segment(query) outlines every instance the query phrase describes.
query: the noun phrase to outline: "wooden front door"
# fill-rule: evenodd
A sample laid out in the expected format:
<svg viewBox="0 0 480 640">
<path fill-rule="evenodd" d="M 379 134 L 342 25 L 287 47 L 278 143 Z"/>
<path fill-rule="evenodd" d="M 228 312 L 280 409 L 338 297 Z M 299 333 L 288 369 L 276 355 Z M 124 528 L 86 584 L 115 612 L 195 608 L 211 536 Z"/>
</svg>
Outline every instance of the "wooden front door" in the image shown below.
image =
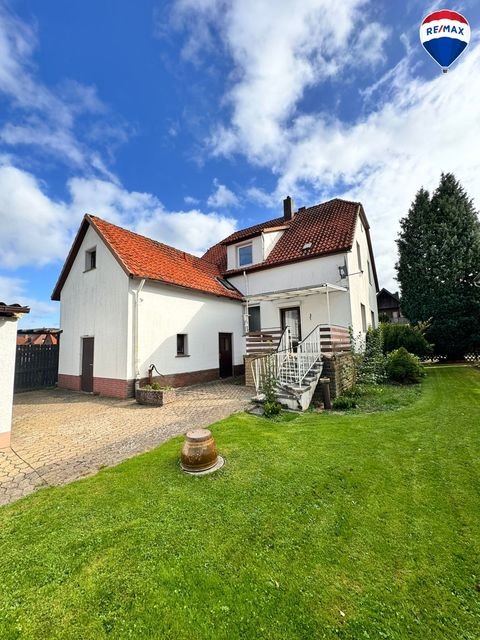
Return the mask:
<svg viewBox="0 0 480 640">
<path fill-rule="evenodd" d="M 219 374 L 222 379 L 233 375 L 233 362 L 232 339 L 232 333 L 219 333 Z"/>
<path fill-rule="evenodd" d="M 288 325 L 290 327 L 293 345 L 296 346 L 301 340 L 301 332 L 300 309 L 299 307 L 281 308 L 281 326 L 283 331 Z"/>
<path fill-rule="evenodd" d="M 82 363 L 81 386 L 81 391 L 93 392 L 93 374 L 94 352 L 94 337 L 89 337 L 87 338 L 82 338 Z"/>
</svg>

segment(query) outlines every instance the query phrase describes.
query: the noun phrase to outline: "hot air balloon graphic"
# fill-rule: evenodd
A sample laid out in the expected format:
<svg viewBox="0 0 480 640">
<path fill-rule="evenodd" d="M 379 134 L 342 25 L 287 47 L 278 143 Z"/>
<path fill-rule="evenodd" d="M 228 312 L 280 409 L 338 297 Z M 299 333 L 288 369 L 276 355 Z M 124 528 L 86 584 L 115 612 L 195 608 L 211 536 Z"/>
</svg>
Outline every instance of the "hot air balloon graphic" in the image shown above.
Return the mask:
<svg viewBox="0 0 480 640">
<path fill-rule="evenodd" d="M 466 18 L 458 12 L 449 10 L 440 10 L 429 14 L 424 19 L 420 27 L 420 39 L 423 46 L 427 52 L 442 68 L 445 74 L 448 68 L 461 54 L 467 46 L 470 40 L 471 28 Z"/>
</svg>

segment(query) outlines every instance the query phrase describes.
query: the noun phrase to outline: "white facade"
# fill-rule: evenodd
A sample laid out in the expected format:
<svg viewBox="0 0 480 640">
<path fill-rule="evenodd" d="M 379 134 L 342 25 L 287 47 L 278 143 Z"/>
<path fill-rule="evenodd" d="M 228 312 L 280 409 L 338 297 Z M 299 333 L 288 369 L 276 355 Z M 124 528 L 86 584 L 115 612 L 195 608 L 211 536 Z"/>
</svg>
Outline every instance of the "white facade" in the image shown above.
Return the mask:
<svg viewBox="0 0 480 640">
<path fill-rule="evenodd" d="M 365 328 L 378 326 L 378 312 L 372 260 L 368 247 L 367 234 L 363 224 L 359 216 L 357 221 L 352 250 L 347 254 L 347 265 L 349 276 L 349 283 L 351 314 L 352 320 L 351 325 L 355 335 L 363 334 Z M 362 304 L 365 309 L 365 326 L 362 317 Z"/>
<path fill-rule="evenodd" d="M 0 426 L 0 448 L 8 447 L 10 444 L 10 438 L 12 415 L 15 364 L 17 325 L 17 318 L 0 317 Z"/>
<path fill-rule="evenodd" d="M 93 389 L 106 394 L 112 389 L 110 381 L 130 382 L 147 376 L 150 365 L 166 376 L 205 372 L 219 372 L 219 334 L 230 334 L 232 341 L 232 367 L 242 365 L 245 351 L 245 331 L 244 316 L 247 306 L 260 306 L 261 329 L 278 328 L 282 326 L 282 309 L 299 308 L 302 338 L 306 337 L 318 324 L 353 328 L 355 334 L 362 334 L 371 325 L 377 326 L 378 318 L 373 262 L 368 248 L 367 231 L 358 217 L 352 251 L 308 259 L 308 246 L 304 247 L 306 260 L 237 274 L 227 279 L 243 294 L 247 303 L 194 290 L 128 276 L 112 252 L 93 227 L 89 225 L 61 289 L 61 334 L 58 379 L 71 388 L 82 388 L 77 384 L 82 375 L 82 338 L 94 338 L 93 377 L 98 383 Z M 227 247 L 228 268 L 238 268 L 238 247 L 251 243 L 253 263 L 263 262 L 285 231 L 278 228 L 262 233 L 251 239 Z M 89 256 L 93 250 L 96 254 L 93 269 Z M 342 278 L 341 268 L 347 267 L 349 276 Z M 178 340 L 184 343 L 183 353 L 178 347 Z M 75 384 L 65 378 L 77 379 Z"/>
<path fill-rule="evenodd" d="M 138 317 L 138 355 L 139 377 L 146 377 L 149 365 L 154 364 L 161 373 L 167 375 L 218 369 L 219 365 L 219 333 L 232 333 L 233 351 L 233 365 L 241 365 L 243 361 L 243 340 L 242 307 L 241 302 L 154 282 L 147 282 L 139 294 Z M 129 331 L 130 345 L 128 350 L 131 355 L 129 369 L 129 378 L 135 378 L 135 331 Z M 130 322 L 132 326 L 135 322 L 135 291 L 140 283 L 139 279 L 130 283 Z M 177 355 L 177 334 L 186 335 L 186 355 Z"/>
<path fill-rule="evenodd" d="M 138 296 L 138 310 L 136 292 L 143 281 L 129 278 L 96 231 L 90 226 L 80 247 L 61 291 L 60 326 L 62 330 L 59 360 L 59 376 L 82 376 L 82 338 L 94 337 L 93 378 L 129 380 L 147 377 L 149 364 L 154 364 L 162 374 L 169 375 L 215 369 L 219 367 L 219 333 L 232 333 L 233 366 L 243 364 L 242 302 L 155 282 L 147 281 Z M 182 357 L 176 355 L 177 334 L 187 334 L 188 354 Z M 96 250 L 96 267 L 86 271 L 86 253 Z"/>
<path fill-rule="evenodd" d="M 82 337 L 94 337 L 94 363 L 93 376 L 101 378 L 127 379 L 128 345 L 128 305 L 129 279 L 113 255 L 93 228 L 90 225 L 61 291 L 60 327 L 62 331 L 59 358 L 59 374 L 79 376 L 82 370 Z M 96 248 L 96 268 L 86 271 L 86 252 Z"/>
<path fill-rule="evenodd" d="M 351 326 L 355 334 L 364 334 L 368 326 L 378 326 L 378 316 L 373 266 L 368 246 L 366 230 L 358 217 L 354 238 L 353 248 L 350 252 L 334 254 L 293 263 L 230 276 L 229 280 L 250 300 L 249 306 L 260 306 L 261 329 L 281 327 L 281 310 L 298 306 L 300 313 L 302 338 L 320 324 L 336 325 L 347 328 Z M 334 287 L 325 287 L 323 291 L 301 295 L 298 291 L 317 288 L 324 284 L 330 284 Z M 347 265 L 348 278 L 341 278 L 339 268 Z M 357 241 L 359 245 L 361 269 L 358 264 Z M 286 292 L 282 298 L 272 295 L 276 292 Z M 365 310 L 365 327 L 362 320 L 362 304 Z M 272 298 L 257 300 L 254 298 L 267 298 L 270 292 Z M 236 245 L 233 245 L 231 252 L 234 256 Z"/>
</svg>

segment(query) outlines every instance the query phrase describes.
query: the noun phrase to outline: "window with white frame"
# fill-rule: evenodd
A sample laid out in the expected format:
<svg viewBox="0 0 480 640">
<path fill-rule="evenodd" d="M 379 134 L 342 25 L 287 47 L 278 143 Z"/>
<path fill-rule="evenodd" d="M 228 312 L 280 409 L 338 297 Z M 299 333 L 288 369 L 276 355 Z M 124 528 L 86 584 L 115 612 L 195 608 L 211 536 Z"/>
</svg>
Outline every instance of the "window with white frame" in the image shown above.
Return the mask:
<svg viewBox="0 0 480 640">
<path fill-rule="evenodd" d="M 253 263 L 253 247 L 252 243 L 250 243 L 237 247 L 237 257 L 238 267 L 246 266 Z"/>
</svg>

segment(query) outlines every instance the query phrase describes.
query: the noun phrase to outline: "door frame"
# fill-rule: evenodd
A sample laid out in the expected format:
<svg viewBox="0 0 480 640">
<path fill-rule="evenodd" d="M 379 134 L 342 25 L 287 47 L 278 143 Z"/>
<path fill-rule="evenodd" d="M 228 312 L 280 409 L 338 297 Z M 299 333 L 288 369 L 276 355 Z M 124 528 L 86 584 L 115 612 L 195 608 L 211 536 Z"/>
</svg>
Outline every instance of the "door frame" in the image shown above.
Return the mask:
<svg viewBox="0 0 480 640">
<path fill-rule="evenodd" d="M 80 390 L 87 392 L 92 393 L 94 389 L 94 371 L 95 349 L 95 340 L 94 336 L 82 336 L 81 339 L 80 366 Z M 92 344 L 91 385 L 87 383 L 88 379 L 84 374 L 85 340 L 91 340 Z"/>
<path fill-rule="evenodd" d="M 302 329 L 301 310 L 301 306 L 298 304 L 287 307 L 280 307 L 280 324 L 283 331 L 285 328 L 284 311 L 298 310 L 298 314 L 299 334 L 298 338 L 299 338 L 297 343 L 302 340 Z"/>
<path fill-rule="evenodd" d="M 234 376 L 234 368 L 233 345 L 233 332 L 218 332 L 219 366 L 219 378 L 226 378 Z M 221 373 L 222 368 L 221 367 L 221 342 L 222 336 L 229 336 L 230 342 L 231 366 L 231 370 L 229 375 L 222 376 Z"/>
</svg>

